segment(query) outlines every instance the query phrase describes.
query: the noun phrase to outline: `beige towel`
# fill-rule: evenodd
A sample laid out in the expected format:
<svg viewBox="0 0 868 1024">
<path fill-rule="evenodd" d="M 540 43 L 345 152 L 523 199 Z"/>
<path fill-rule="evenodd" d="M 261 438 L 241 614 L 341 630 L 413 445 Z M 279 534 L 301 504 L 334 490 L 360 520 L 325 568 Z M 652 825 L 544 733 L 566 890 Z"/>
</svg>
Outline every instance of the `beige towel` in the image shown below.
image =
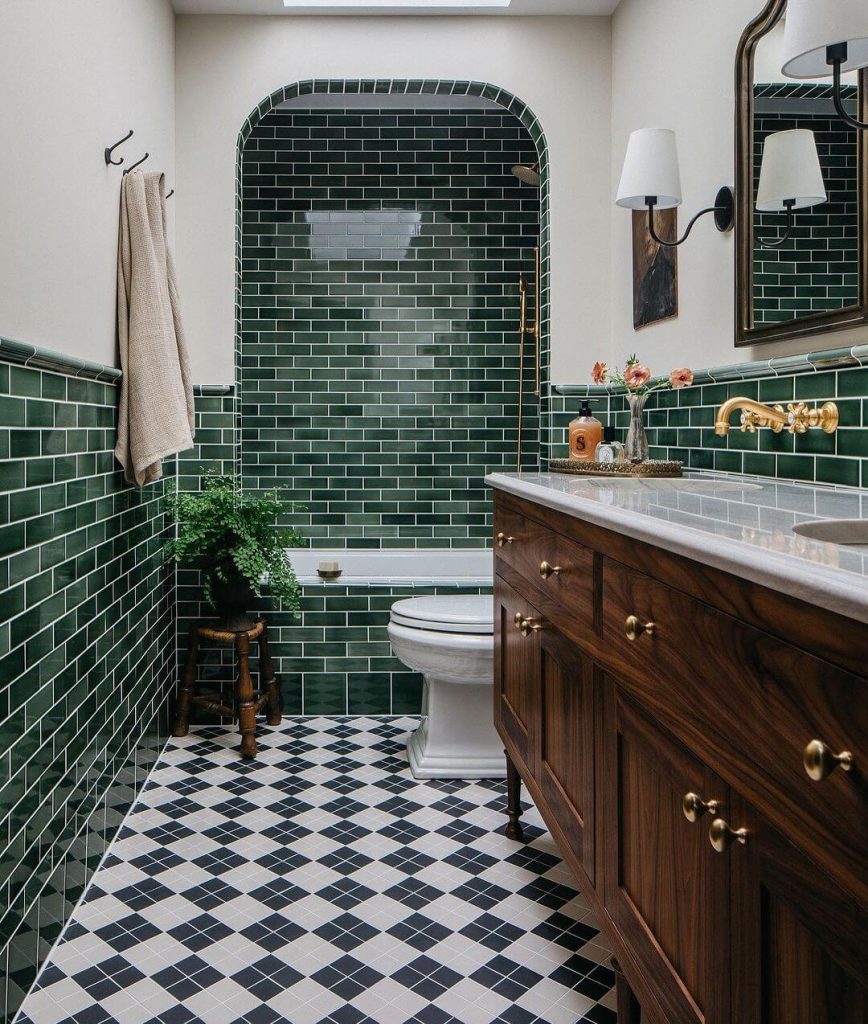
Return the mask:
<svg viewBox="0 0 868 1024">
<path fill-rule="evenodd" d="M 167 242 L 163 173 L 135 171 L 124 176 L 121 189 L 118 267 L 118 330 L 122 380 L 115 454 L 129 482 L 141 486 L 161 478 L 161 458 L 193 447 L 194 407 L 188 359 L 180 314 L 174 264 Z"/>
</svg>

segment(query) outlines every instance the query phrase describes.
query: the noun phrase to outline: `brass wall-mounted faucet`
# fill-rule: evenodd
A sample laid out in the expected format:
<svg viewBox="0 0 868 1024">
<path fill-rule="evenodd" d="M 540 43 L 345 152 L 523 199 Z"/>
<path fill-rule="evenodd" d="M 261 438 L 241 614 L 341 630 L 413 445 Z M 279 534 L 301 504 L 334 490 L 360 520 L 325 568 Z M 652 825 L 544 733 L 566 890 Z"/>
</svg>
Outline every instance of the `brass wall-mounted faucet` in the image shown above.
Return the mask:
<svg viewBox="0 0 868 1024">
<path fill-rule="evenodd" d="M 786 428 L 792 434 L 804 434 L 810 429 L 819 428 L 828 433 L 833 433 L 838 429 L 839 417 L 837 406 L 828 401 L 818 408 L 810 408 L 803 402 L 789 403 L 786 409 L 781 405 L 767 406 L 746 397 L 733 397 L 720 406 L 715 417 L 715 435 L 726 436 L 731 428 L 730 419 L 734 411 L 741 410 L 741 431 L 753 433 L 760 427 L 768 427 L 777 433 Z"/>
</svg>

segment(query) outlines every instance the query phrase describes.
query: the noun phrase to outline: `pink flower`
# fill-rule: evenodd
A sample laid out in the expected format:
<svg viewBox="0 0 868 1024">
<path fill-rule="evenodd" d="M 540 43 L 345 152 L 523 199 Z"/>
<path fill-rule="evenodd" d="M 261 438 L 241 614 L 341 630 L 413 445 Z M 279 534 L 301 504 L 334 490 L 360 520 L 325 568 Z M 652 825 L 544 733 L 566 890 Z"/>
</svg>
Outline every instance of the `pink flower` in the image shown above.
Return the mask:
<svg viewBox="0 0 868 1024">
<path fill-rule="evenodd" d="M 594 365 L 592 372 L 592 376 L 594 384 L 602 384 L 606 382 L 608 370 L 607 364 L 598 361 Z"/>
<path fill-rule="evenodd" d="M 638 362 L 631 362 L 626 365 L 624 376 L 624 383 L 629 388 L 635 390 L 647 383 L 651 376 L 651 371 L 645 366 Z"/>
<path fill-rule="evenodd" d="M 676 389 L 692 385 L 694 378 L 694 374 L 688 367 L 674 368 L 669 374 L 669 380 L 672 387 Z"/>
</svg>

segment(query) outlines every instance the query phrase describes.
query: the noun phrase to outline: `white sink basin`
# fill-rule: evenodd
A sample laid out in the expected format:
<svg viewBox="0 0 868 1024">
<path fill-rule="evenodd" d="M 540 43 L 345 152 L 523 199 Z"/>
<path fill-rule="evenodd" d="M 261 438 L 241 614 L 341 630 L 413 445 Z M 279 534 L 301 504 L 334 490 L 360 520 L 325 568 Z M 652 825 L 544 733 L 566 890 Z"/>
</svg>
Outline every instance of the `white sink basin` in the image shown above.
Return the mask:
<svg viewBox="0 0 868 1024">
<path fill-rule="evenodd" d="M 868 519 L 848 519 L 846 520 L 828 520 L 807 522 L 793 526 L 793 532 L 806 538 L 842 545 L 868 546 Z"/>
</svg>

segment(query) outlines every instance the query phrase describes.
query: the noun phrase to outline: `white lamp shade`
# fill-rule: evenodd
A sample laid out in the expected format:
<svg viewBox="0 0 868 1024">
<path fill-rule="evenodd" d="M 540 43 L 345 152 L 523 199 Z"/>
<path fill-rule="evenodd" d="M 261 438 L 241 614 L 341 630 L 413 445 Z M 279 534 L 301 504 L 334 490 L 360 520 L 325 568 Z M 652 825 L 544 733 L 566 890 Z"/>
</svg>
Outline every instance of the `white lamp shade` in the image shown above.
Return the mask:
<svg viewBox="0 0 868 1024">
<path fill-rule="evenodd" d="M 655 196 L 658 209 L 667 209 L 680 206 L 682 199 L 675 133 L 668 129 L 654 129 L 634 130 L 629 139 L 616 200 L 618 206 L 637 210 L 646 208 L 646 197 Z"/>
<path fill-rule="evenodd" d="M 796 79 L 826 77 L 832 72 L 826 60 L 826 48 L 831 45 L 848 42 L 848 61 L 841 67 L 844 72 L 868 66 L 868 2 L 864 0 L 787 0 L 782 72 L 785 76 Z"/>
<path fill-rule="evenodd" d="M 760 212 L 784 211 L 784 201 L 793 201 L 793 209 L 800 209 L 826 202 L 827 197 L 813 132 L 807 129 L 796 129 L 769 134 L 764 141 L 756 208 Z"/>
</svg>

